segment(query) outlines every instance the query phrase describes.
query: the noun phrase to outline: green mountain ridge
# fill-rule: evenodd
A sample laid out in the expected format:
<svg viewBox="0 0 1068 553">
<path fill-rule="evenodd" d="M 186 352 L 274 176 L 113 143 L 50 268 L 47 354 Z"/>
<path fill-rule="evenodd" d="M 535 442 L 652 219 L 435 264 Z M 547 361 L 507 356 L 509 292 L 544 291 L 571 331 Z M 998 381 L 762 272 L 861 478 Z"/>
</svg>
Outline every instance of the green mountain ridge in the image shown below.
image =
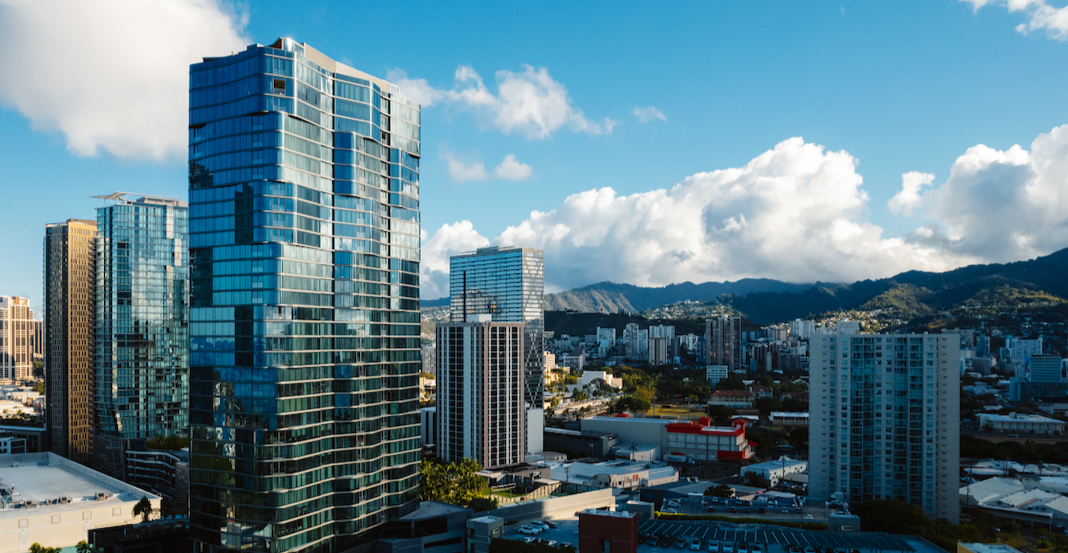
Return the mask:
<svg viewBox="0 0 1068 553">
<path fill-rule="evenodd" d="M 972 265 L 941 273 L 909 271 L 884 279 L 858 281 L 850 284 L 793 284 L 767 279 L 744 279 L 734 283 L 677 284 L 659 288 L 646 288 L 623 284 L 601 283 L 546 296 L 546 310 L 596 313 L 635 312 L 685 300 L 706 301 L 718 299 L 757 324 L 764 325 L 800 318 L 814 318 L 830 312 L 854 310 L 892 310 L 902 319 L 931 315 L 957 305 L 972 303 L 979 305 L 1003 305 L 1036 301 L 1064 301 L 1068 296 L 1068 248 L 1035 259 L 1003 264 Z"/>
</svg>

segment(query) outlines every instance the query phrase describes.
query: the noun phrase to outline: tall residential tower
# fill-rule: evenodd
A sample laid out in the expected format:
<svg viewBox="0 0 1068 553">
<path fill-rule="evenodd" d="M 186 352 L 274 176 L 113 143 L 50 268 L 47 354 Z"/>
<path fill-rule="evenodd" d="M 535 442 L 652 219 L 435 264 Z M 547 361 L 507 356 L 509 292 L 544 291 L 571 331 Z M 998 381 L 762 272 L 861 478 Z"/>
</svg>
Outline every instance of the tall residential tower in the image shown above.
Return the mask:
<svg viewBox="0 0 1068 553">
<path fill-rule="evenodd" d="M 187 203 L 178 199 L 117 192 L 100 198 L 109 203 L 97 210 L 96 314 L 95 406 L 97 427 L 94 455 L 98 468 L 117 477 L 125 478 L 124 452 L 134 442 L 159 436 L 188 436 L 189 351 L 188 292 L 189 265 L 188 256 Z"/>
<path fill-rule="evenodd" d="M 72 219 L 65 222 L 47 225 L 44 246 L 43 296 L 45 300 L 46 419 L 47 447 L 52 452 L 85 465 L 92 463 L 94 405 L 93 401 L 94 389 L 95 284 L 96 226 L 94 221 Z"/>
<path fill-rule="evenodd" d="M 524 323 L 524 400 L 526 407 L 523 426 L 526 430 L 525 449 L 526 453 L 541 453 L 543 449 L 544 345 L 544 254 L 542 250 L 512 246 L 500 247 L 494 246 L 452 256 L 450 260 L 450 312 L 452 322 L 464 323 L 469 315 L 489 314 L 494 322 L 513 323 Z"/>
<path fill-rule="evenodd" d="M 959 458 L 959 338 L 953 335 L 909 334 L 846 334 L 817 333 L 811 336 L 810 439 L 809 453 L 810 499 L 827 500 L 834 494 L 855 504 L 872 500 L 891 499 L 921 507 L 931 518 L 945 518 L 955 524 L 959 521 L 958 484 Z"/>
<path fill-rule="evenodd" d="M 38 323 L 34 319 L 34 313 L 27 298 L 4 296 L 0 296 L 0 381 L 18 382 L 32 377 L 33 371 L 35 331 Z"/>
<path fill-rule="evenodd" d="M 239 53 L 205 60 L 190 67 L 189 160 L 189 215 L 192 282 L 190 396 L 191 438 L 191 531 L 198 553 L 225 551 L 343 551 L 361 542 L 365 531 L 417 508 L 420 437 L 418 374 L 420 369 L 419 252 L 419 105 L 402 98 L 396 86 L 333 60 L 307 45 L 283 38 L 268 46 L 254 45 Z"/>
<path fill-rule="evenodd" d="M 475 459 L 487 470 L 521 464 L 524 460 L 525 445 L 524 364 L 524 324 L 492 322 L 489 314 L 468 315 L 467 322 L 438 323 L 436 333 L 438 363 L 436 379 L 437 452 L 444 462 L 457 462 L 465 458 Z"/>
</svg>

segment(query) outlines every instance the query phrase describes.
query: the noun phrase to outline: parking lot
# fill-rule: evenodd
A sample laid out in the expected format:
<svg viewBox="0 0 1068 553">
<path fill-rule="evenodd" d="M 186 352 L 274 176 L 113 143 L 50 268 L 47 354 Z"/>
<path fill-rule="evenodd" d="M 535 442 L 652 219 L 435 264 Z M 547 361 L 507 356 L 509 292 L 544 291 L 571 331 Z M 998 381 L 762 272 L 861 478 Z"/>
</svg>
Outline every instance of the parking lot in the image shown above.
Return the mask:
<svg viewBox="0 0 1068 553">
<path fill-rule="evenodd" d="M 916 549 L 896 536 L 859 533 L 839 533 L 806 531 L 759 525 L 738 525 L 723 523 L 702 523 L 651 520 L 640 523 L 639 532 L 645 538 L 638 548 L 639 553 L 661 553 L 698 550 L 715 553 L 845 553 L 912 552 Z M 698 549 L 694 549 L 694 539 L 700 544 Z"/>
<path fill-rule="evenodd" d="M 578 517 L 574 516 L 568 518 L 556 519 L 550 521 L 558 527 L 552 528 L 543 531 L 533 536 L 523 535 L 518 530 L 529 523 L 529 521 L 524 521 L 514 524 L 505 527 L 504 536 L 507 539 L 523 540 L 528 537 L 532 537 L 555 541 L 559 544 L 568 543 L 577 548 L 578 544 Z M 545 519 L 534 519 L 537 520 L 547 520 Z"/>
</svg>

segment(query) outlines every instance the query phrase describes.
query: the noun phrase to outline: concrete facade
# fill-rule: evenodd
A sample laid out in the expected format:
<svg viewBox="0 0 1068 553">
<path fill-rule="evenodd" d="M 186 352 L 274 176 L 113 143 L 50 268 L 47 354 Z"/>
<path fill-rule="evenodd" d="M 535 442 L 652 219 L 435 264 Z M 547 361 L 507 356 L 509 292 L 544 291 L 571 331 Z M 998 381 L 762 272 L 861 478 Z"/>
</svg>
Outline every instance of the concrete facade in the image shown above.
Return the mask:
<svg viewBox="0 0 1068 553">
<path fill-rule="evenodd" d="M 944 517 L 956 524 L 959 519 L 957 488 L 959 464 L 959 339 L 956 335 L 896 334 L 880 335 L 843 333 L 814 335 L 811 342 L 810 429 L 810 499 L 825 500 L 838 492 L 855 504 L 870 500 L 893 499 L 919 506 L 931 517 Z"/>
</svg>

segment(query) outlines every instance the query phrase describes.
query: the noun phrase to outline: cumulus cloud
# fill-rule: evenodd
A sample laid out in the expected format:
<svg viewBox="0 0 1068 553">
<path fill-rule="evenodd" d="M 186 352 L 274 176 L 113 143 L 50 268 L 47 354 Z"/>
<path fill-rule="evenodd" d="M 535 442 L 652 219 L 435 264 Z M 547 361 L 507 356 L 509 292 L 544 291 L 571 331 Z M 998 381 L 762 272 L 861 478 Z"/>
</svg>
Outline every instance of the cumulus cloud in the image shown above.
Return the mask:
<svg viewBox="0 0 1068 553">
<path fill-rule="evenodd" d="M 432 299 L 449 296 L 449 279 L 450 257 L 455 254 L 473 250 L 489 245 L 489 240 L 477 232 L 470 221 L 465 220 L 450 224 L 445 224 L 436 231 L 433 236 L 428 238 L 428 233 L 423 229 L 422 234 L 420 293 L 423 298 Z"/>
<path fill-rule="evenodd" d="M 888 202 L 888 206 L 891 211 L 895 213 L 901 213 L 909 217 L 915 208 L 921 204 L 922 200 L 920 193 L 921 187 L 931 184 L 936 176 L 932 174 L 912 171 L 902 175 L 902 189 Z"/>
<path fill-rule="evenodd" d="M 481 161 L 466 163 L 459 159 L 456 154 L 448 151 L 443 151 L 440 155 L 441 158 L 447 161 L 449 174 L 452 180 L 459 183 L 473 181 L 487 180 L 487 173 L 483 162 Z"/>
<path fill-rule="evenodd" d="M 938 220 L 909 234 L 907 240 L 921 246 L 938 248 L 947 254 L 976 258 L 991 262 L 1006 262 L 1048 254 L 1068 245 L 1068 124 L 1038 136 L 1032 143 L 1030 152 L 1018 145 L 1002 151 L 981 144 L 970 148 L 951 166 L 949 179 L 941 186 L 924 195 L 924 207 L 935 213 Z"/>
<path fill-rule="evenodd" d="M 531 166 L 523 163 L 519 162 L 514 154 L 507 154 L 500 165 L 494 169 L 494 173 L 498 178 L 515 181 L 524 180 L 528 178 L 532 175 L 533 170 Z"/>
<path fill-rule="evenodd" d="M 653 106 L 648 106 L 646 107 L 634 107 L 632 110 L 633 115 L 642 123 L 649 122 L 655 119 L 662 121 L 666 121 L 667 119 L 665 115 L 657 108 Z"/>
<path fill-rule="evenodd" d="M 248 16 L 236 14 L 216 0 L 100 0 L 89 2 L 74 0 L 0 0 L 0 48 L 9 54 L 0 58 L 0 103 L 25 115 L 37 129 L 64 133 L 69 151 L 81 156 L 95 156 L 102 150 L 122 159 L 160 159 L 184 157 L 187 143 L 188 99 L 188 66 L 206 56 L 228 54 L 252 42 L 244 34 Z"/>
<path fill-rule="evenodd" d="M 507 134 L 517 133 L 529 139 L 544 139 L 560 128 L 566 127 L 573 131 L 595 135 L 610 133 L 618 121 L 606 118 L 601 121 L 591 121 L 573 104 L 565 86 L 552 78 L 547 69 L 524 65 L 522 72 L 498 71 L 495 75 L 498 93 L 491 92 L 475 69 L 469 66 L 459 66 L 454 73 L 454 86 L 450 89 L 433 88 L 425 79 L 412 79 L 403 70 L 395 69 L 387 72 L 387 79 L 399 86 L 402 94 L 426 107 L 438 104 L 450 104 L 474 111 L 485 123 Z"/>
<path fill-rule="evenodd" d="M 969 257 L 944 253 L 933 247 L 883 235 L 883 229 L 861 219 L 869 201 L 853 157 L 844 151 L 828 151 L 799 137 L 786 140 L 740 167 L 695 174 L 670 188 L 622 196 L 608 186 L 568 196 L 559 207 L 547 212 L 533 211 L 529 218 L 503 231 L 493 242 L 543 248 L 547 254 L 546 286 L 551 289 L 565 289 L 602 280 L 657 286 L 684 280 L 701 282 L 753 277 L 769 277 L 793 282 L 844 281 L 889 276 L 905 269 L 944 270 L 972 261 Z"/>
<path fill-rule="evenodd" d="M 972 5 L 974 10 L 977 11 L 987 5 L 1004 5 L 1010 13 L 1021 12 L 1027 18 L 1026 22 L 1018 25 L 1015 30 L 1026 35 L 1035 31 L 1045 31 L 1050 38 L 1064 41 L 1068 39 L 1068 6 L 1058 7 L 1049 5 L 1047 0 L 960 0 Z"/>
</svg>

